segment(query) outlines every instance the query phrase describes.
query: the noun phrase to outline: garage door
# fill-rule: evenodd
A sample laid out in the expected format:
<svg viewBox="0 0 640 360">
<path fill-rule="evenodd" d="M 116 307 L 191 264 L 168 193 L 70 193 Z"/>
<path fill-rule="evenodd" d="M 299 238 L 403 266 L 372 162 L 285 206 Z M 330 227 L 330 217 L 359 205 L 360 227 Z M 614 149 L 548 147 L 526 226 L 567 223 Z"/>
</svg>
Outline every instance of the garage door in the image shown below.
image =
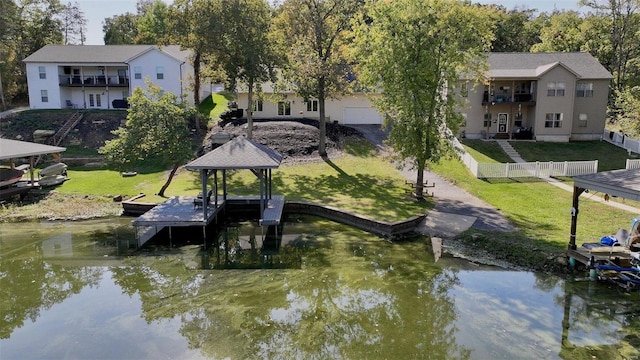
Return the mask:
<svg viewBox="0 0 640 360">
<path fill-rule="evenodd" d="M 382 117 L 375 108 L 365 107 L 344 107 L 344 114 L 343 119 L 344 124 L 382 124 Z"/>
</svg>

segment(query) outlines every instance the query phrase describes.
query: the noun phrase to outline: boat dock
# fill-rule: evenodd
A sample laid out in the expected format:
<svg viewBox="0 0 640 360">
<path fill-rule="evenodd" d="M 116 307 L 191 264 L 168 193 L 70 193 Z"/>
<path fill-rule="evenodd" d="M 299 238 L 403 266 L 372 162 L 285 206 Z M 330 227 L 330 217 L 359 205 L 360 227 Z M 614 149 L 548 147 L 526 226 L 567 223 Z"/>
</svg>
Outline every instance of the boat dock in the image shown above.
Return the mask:
<svg viewBox="0 0 640 360">
<path fill-rule="evenodd" d="M 194 205 L 195 196 L 184 196 L 180 197 L 173 197 L 163 203 L 156 206 L 131 222 L 136 229 L 136 234 L 138 241 L 138 246 L 141 246 L 162 230 L 167 227 L 171 238 L 171 227 L 180 227 L 201 226 L 203 230 L 203 237 L 206 237 L 206 227 L 218 217 L 218 215 L 230 208 L 246 209 L 247 206 L 258 207 L 261 201 L 260 196 L 235 196 L 225 199 L 219 195 L 217 201 L 211 200 L 206 209 L 206 219 L 202 207 Z M 285 201 L 284 195 L 275 195 L 270 199 L 266 200 L 265 208 L 259 222 L 261 226 L 280 225 Z"/>
</svg>

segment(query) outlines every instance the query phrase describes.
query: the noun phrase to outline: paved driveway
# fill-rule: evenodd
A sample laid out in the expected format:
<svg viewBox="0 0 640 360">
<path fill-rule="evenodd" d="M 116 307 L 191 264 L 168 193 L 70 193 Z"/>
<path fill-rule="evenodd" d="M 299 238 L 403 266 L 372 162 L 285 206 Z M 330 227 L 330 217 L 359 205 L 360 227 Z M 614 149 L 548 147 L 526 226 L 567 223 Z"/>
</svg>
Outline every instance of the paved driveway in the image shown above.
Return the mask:
<svg viewBox="0 0 640 360">
<path fill-rule="evenodd" d="M 423 224 L 419 227 L 419 231 L 436 237 L 451 238 L 470 228 L 493 231 L 512 232 L 517 230 L 499 210 L 464 190 L 443 179 L 433 172 L 424 171 L 424 179 L 430 183 L 435 183 L 434 192 L 435 206 L 428 214 Z M 384 151 L 383 141 L 386 137 L 387 133 L 381 129 L 379 125 L 349 125 L 361 132 L 367 139 Z M 408 180 L 415 181 L 417 174 L 415 170 L 406 167 L 400 171 Z"/>
</svg>

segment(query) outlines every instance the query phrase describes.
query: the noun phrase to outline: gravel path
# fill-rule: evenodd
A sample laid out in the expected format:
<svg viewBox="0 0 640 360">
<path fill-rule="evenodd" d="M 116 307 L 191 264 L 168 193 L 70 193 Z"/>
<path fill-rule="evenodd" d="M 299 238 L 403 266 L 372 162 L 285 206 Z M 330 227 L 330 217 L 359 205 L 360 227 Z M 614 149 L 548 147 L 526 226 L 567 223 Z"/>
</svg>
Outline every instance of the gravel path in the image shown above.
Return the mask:
<svg viewBox="0 0 640 360">
<path fill-rule="evenodd" d="M 433 172 L 424 171 L 424 179 L 430 183 L 435 183 L 435 187 L 429 190 L 433 190 L 436 203 L 435 207 L 429 212 L 425 222 L 421 225 L 419 230 L 433 236 L 447 238 L 453 238 L 462 232 L 470 228 L 482 230 L 506 232 L 513 232 L 517 230 L 498 209 L 445 180 Z M 355 129 L 359 130 L 365 137 L 383 151 L 385 150 L 382 144 L 387 134 L 377 125 L 350 125 Z M 408 180 L 415 181 L 417 173 L 406 166 L 401 171 Z"/>
</svg>

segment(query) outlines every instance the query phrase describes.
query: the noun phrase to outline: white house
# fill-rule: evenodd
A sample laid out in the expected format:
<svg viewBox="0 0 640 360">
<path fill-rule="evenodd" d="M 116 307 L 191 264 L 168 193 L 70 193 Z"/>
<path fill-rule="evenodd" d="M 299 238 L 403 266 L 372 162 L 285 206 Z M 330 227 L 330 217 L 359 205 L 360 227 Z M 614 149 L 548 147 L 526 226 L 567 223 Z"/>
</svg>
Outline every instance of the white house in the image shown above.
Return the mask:
<svg viewBox="0 0 640 360">
<path fill-rule="evenodd" d="M 253 117 L 257 119 L 266 119 L 277 118 L 281 119 L 302 117 L 314 119 L 319 119 L 319 106 L 318 99 L 304 99 L 292 92 L 280 93 L 275 93 L 273 84 L 268 82 L 262 85 L 261 96 L 254 93 L 253 110 Z M 338 99 L 325 99 L 326 122 L 337 122 L 341 124 L 382 124 L 383 117 L 372 104 L 368 95 L 361 92 L 342 96 Z M 246 89 L 239 87 L 237 103 L 239 108 L 247 109 L 248 94 Z"/>
<path fill-rule="evenodd" d="M 193 70 L 189 60 L 189 51 L 180 50 L 180 46 L 174 45 L 160 47 L 152 45 L 47 45 L 25 58 L 30 109 L 60 109 L 64 108 L 109 109 L 126 107 L 125 101 L 136 86 L 144 87 L 147 79 L 164 90 L 186 98 L 187 102 L 194 103 L 192 90 Z M 210 94 L 203 93 L 200 100 Z"/>
</svg>

